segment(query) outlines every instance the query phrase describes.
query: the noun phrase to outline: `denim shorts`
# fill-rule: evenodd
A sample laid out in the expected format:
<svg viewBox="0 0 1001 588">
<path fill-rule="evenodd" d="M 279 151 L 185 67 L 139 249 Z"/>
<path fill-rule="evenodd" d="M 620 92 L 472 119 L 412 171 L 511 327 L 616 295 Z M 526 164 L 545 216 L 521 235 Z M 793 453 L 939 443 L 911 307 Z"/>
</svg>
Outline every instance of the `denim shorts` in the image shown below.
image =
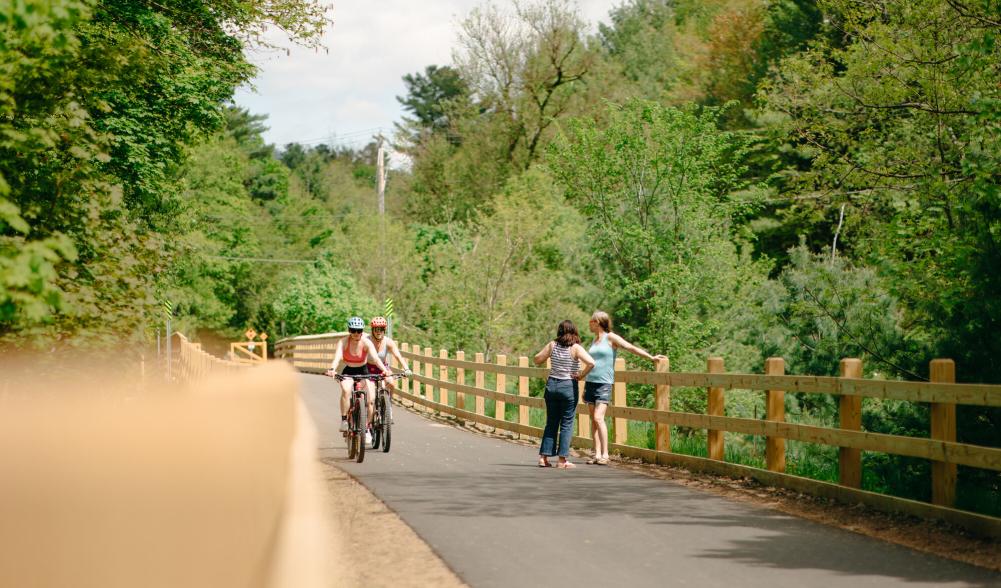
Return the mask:
<svg viewBox="0 0 1001 588">
<path fill-rule="evenodd" d="M 611 402 L 612 384 L 605 383 L 589 382 L 585 381 L 584 402 L 591 404 L 601 403 L 610 404 Z"/>
</svg>

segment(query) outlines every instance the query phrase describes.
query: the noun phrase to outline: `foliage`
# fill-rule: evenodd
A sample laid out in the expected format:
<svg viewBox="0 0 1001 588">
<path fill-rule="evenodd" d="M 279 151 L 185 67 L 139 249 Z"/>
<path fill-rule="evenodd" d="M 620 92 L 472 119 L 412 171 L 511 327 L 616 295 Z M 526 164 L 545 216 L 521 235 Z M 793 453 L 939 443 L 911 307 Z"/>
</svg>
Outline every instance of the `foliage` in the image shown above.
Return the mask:
<svg viewBox="0 0 1001 588">
<path fill-rule="evenodd" d="M 582 23 L 578 14 L 566 0 L 541 0 L 531 3 L 515 3 L 513 13 L 507 13 L 491 3 L 473 10 L 460 26 L 459 42 L 461 49 L 455 56 L 458 67 L 480 107 L 500 120 L 508 158 L 517 166 L 525 170 L 535 160 L 536 152 L 543 144 L 548 130 L 554 121 L 572 111 L 578 93 L 576 89 L 585 80 L 594 58 L 582 39 Z"/>
<path fill-rule="evenodd" d="M 491 215 L 481 213 L 474 223 L 465 228 L 453 225 L 446 232 L 447 238 L 429 247 L 424 280 L 417 296 L 405 298 L 416 326 L 434 341 L 455 347 L 481 350 L 488 354 L 535 348 L 549 338 L 560 317 L 574 318 L 579 324 L 582 313 L 574 307 L 570 290 L 576 279 L 567 274 L 573 263 L 568 260 L 577 244 L 572 227 L 577 217 L 560 199 L 551 179 L 541 170 L 533 169 L 510 182 L 496 200 Z M 455 288 L 460 280 L 464 287 Z"/>
<path fill-rule="evenodd" d="M 68 1 L 62 2 L 27 2 L 7 5 L 0 10 L 0 167 L 0 335 L 43 319 L 54 309 L 63 308 L 64 292 L 60 286 L 58 270 L 61 262 L 75 260 L 77 253 L 71 239 L 63 232 L 40 233 L 33 231 L 23 207 L 25 203 L 12 192 L 20 189 L 21 175 L 18 164 L 25 161 L 57 165 L 61 162 L 87 159 L 100 148 L 89 129 L 83 126 L 84 118 L 73 97 L 55 90 L 61 70 L 74 61 L 80 42 L 70 29 L 88 14 L 83 3 Z M 65 170 L 61 180 L 75 188 L 87 182 L 87 174 Z M 74 156 L 69 151 L 71 139 L 76 141 Z"/>
<path fill-rule="evenodd" d="M 903 316 L 898 302 L 889 290 L 888 284 L 870 268 L 853 266 L 842 256 L 813 255 L 802 245 L 790 251 L 791 263 L 783 271 L 778 280 L 782 287 L 780 296 L 773 299 L 767 311 L 780 320 L 780 325 L 762 338 L 762 349 L 770 356 L 785 357 L 790 373 L 822 375 L 837 375 L 840 358 L 861 358 L 868 374 L 876 378 L 921 377 L 913 371 L 920 368 L 918 359 L 928 357 L 927 341 L 917 340 L 903 328 Z"/>
<path fill-rule="evenodd" d="M 680 370 L 695 364 L 699 350 L 705 350 L 722 340 L 719 316 L 748 297 L 740 293 L 762 279 L 767 268 L 744 258 L 732 237 L 732 219 L 750 204 L 733 190 L 740 185 L 742 142 L 734 134 L 717 129 L 719 110 L 671 109 L 652 102 L 633 100 L 620 107 L 611 107 L 608 127 L 600 130 L 592 120 L 574 118 L 567 126 L 567 133 L 552 148 L 549 163 L 557 179 L 565 186 L 567 197 L 586 217 L 595 255 L 601 260 L 611 280 L 607 287 L 617 294 L 610 300 L 627 334 L 675 359 Z M 722 294 L 720 288 L 734 288 L 734 293 Z"/>
<path fill-rule="evenodd" d="M 272 302 L 273 315 L 284 319 L 289 335 L 343 331 L 350 316 L 375 316 L 379 311 L 380 305 L 360 290 L 348 272 L 338 267 L 328 259 L 323 259 L 299 274 L 292 277 L 283 285 L 281 294 Z"/>
<path fill-rule="evenodd" d="M 449 113 L 453 102 L 465 99 L 468 94 L 465 82 L 456 70 L 449 66 L 428 65 L 423 73 L 407 74 L 402 78 L 407 91 L 406 97 L 397 96 L 397 99 L 414 118 L 404 119 L 405 123 L 410 122 L 421 128 L 434 132 L 446 131 L 450 128 Z"/>
<path fill-rule="evenodd" d="M 997 271 L 999 262 L 996 232 L 1001 215 L 998 204 L 997 139 L 1001 121 L 996 117 L 1001 50 L 989 41 L 998 29 L 986 23 L 982 7 L 934 0 L 874 6 L 832 0 L 824 3 L 844 37 L 843 48 L 826 42 L 784 61 L 775 79 L 763 88 L 765 106 L 784 114 L 786 131 L 817 154 L 806 174 L 835 202 L 846 204 L 845 242 L 853 255 L 882 267 L 911 316 L 914 328 L 931 334 L 940 352 L 955 356 L 971 368 L 966 377 L 998 379 L 998 340 L 993 334 L 1001 317 Z"/>
<path fill-rule="evenodd" d="M 89 3 L 63 1 L 7 3 L 0 11 L 3 40 L 0 46 L 2 129 L 0 144 L 0 211 L 0 268 L 4 268 L 1 296 L 0 336 L 20 344 L 58 339 L 111 338 L 141 331 L 149 323 L 159 277 L 177 251 L 165 235 L 175 228 L 180 201 L 173 194 L 174 177 L 192 144 L 211 135 L 224 121 L 223 102 L 254 72 L 241 51 L 272 23 L 286 29 L 293 40 L 309 43 L 318 35 L 325 9 L 305 0 L 248 1 L 161 5 L 110 0 Z"/>
</svg>

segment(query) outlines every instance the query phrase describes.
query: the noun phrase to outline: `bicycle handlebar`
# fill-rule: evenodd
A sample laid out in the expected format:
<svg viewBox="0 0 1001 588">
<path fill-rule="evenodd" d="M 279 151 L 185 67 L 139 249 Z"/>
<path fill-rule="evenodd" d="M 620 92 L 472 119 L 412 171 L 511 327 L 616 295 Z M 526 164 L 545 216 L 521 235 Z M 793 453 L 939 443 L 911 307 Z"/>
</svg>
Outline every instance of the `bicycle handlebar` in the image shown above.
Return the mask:
<svg viewBox="0 0 1001 588">
<path fill-rule="evenodd" d="M 350 379 L 357 380 L 370 380 L 377 381 L 389 378 L 400 378 L 407 377 L 405 373 L 394 373 L 387 376 L 380 374 L 350 375 L 334 374 L 333 377 L 338 380 Z"/>
</svg>

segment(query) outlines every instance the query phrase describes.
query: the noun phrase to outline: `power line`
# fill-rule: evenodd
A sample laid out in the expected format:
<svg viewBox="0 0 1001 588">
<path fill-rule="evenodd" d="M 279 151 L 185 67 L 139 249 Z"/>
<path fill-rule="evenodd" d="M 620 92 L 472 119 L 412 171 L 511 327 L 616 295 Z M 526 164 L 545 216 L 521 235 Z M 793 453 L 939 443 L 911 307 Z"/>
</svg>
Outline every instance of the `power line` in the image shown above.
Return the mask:
<svg viewBox="0 0 1001 588">
<path fill-rule="evenodd" d="M 273 263 L 316 263 L 318 259 L 285 259 L 267 258 L 245 257 L 230 256 L 208 255 L 204 255 L 204 257 L 212 259 L 217 259 L 237 261 L 247 261 Z"/>
<path fill-rule="evenodd" d="M 325 144 L 333 146 L 373 142 L 374 137 L 382 132 L 383 127 L 375 127 L 373 128 L 339 134 L 332 134 L 325 137 L 289 141 L 285 141 L 284 145 L 294 144 L 305 145 Z"/>
</svg>

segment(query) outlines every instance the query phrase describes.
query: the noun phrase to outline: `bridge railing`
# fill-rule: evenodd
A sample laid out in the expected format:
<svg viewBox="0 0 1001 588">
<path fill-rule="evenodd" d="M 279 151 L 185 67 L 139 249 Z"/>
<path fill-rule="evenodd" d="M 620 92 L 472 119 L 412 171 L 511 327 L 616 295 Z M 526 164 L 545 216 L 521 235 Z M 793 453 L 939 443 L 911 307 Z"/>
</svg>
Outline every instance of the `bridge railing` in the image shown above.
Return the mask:
<svg viewBox="0 0 1001 588">
<path fill-rule="evenodd" d="M 626 371 L 624 359 L 616 360 L 612 402 L 606 414 L 612 419 L 609 449 L 629 458 L 750 479 L 844 502 L 867 504 L 881 509 L 949 521 L 982 533 L 1001 537 L 1001 519 L 954 509 L 958 465 L 1001 472 L 1001 449 L 956 442 L 956 405 L 1001 407 L 1001 385 L 955 384 L 955 364 L 946 358 L 931 361 L 931 382 L 863 380 L 862 361 L 850 358 L 842 360 L 840 377 L 786 375 L 782 358 L 768 358 L 762 374 L 725 373 L 723 358 L 708 358 L 706 372 L 669 372 L 669 361 L 658 362 L 655 371 Z M 540 437 L 543 429 L 530 424 L 529 408 L 545 409 L 543 398 L 530 396 L 530 379 L 546 379 L 549 369 L 529 367 L 529 357 L 521 356 L 513 366 L 506 355 L 498 355 L 489 363 L 477 352 L 470 362 L 462 350 L 451 357 L 448 351 L 402 343 L 402 355 L 413 363 L 413 382 L 403 381 L 400 396 L 421 408 L 522 435 Z M 861 490 L 863 451 L 929 459 L 932 464 L 932 504 Z M 875 433 L 862 430 L 862 403 L 865 398 L 897 400 L 930 404 L 931 425 L 928 438 Z M 838 447 L 838 483 L 824 482 L 786 473 L 786 440 Z M 288 339 L 278 343 L 276 356 L 290 359 L 298 370 L 319 374 L 328 368 L 341 333 Z M 789 392 L 835 395 L 839 405 L 839 427 L 833 428 L 785 421 L 784 393 Z M 765 469 L 725 461 L 725 432 L 765 437 Z M 730 417 L 723 414 L 727 390 L 761 391 L 765 397 L 765 419 Z M 671 425 L 707 430 L 707 458 L 671 452 Z M 706 415 L 671 410 L 671 387 L 704 388 L 708 398 Z M 628 444 L 628 421 L 652 423 L 656 430 L 654 449 Z M 653 409 L 628 406 L 626 390 L 628 384 L 654 385 L 656 402 Z M 582 403 L 578 408 L 578 429 L 572 443 L 577 447 L 592 447 L 587 409 Z M 486 398 L 493 400 L 492 414 L 487 414 Z M 519 406 L 508 415 L 506 404 Z"/>
<path fill-rule="evenodd" d="M 179 343 L 179 347 L 176 362 L 176 374 L 178 379 L 183 382 L 196 382 L 213 375 L 222 374 L 236 374 L 252 366 L 252 364 L 231 361 L 214 356 L 202 350 L 199 343 L 189 341 L 182 333 L 175 333 Z"/>
</svg>

